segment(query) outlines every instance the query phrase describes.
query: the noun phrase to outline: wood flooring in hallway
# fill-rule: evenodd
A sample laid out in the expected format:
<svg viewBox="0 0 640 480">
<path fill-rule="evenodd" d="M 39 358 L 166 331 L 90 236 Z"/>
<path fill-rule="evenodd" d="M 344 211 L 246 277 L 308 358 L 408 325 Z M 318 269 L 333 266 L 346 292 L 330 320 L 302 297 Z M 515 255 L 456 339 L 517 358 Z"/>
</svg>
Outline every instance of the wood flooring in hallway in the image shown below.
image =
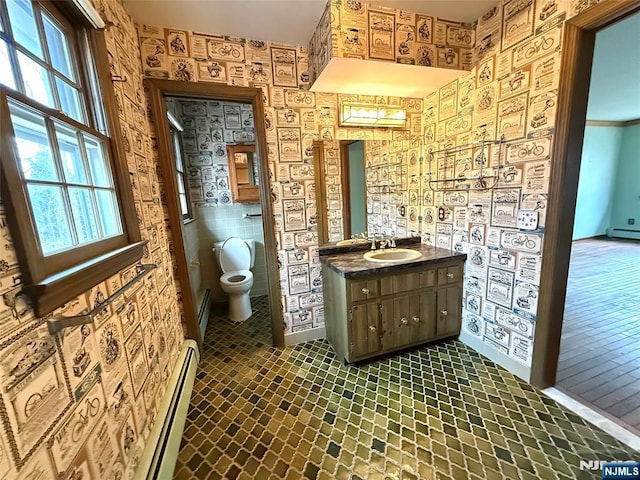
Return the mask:
<svg viewBox="0 0 640 480">
<path fill-rule="evenodd" d="M 587 403 L 636 433 L 640 433 L 640 241 L 616 241 L 608 239 L 594 239 L 574 242 L 572 251 L 556 387 Z"/>
</svg>

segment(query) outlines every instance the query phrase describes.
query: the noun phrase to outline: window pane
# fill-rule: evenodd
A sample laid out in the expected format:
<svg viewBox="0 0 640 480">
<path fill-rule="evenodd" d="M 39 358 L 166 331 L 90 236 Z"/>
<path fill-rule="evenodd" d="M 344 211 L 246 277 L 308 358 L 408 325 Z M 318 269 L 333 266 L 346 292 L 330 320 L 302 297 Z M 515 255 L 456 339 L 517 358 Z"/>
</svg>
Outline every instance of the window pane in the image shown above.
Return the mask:
<svg viewBox="0 0 640 480">
<path fill-rule="evenodd" d="M 95 191 L 100 217 L 102 222 L 103 234 L 106 237 L 122 233 L 122 231 L 118 209 L 114 191 L 97 189 Z"/>
<path fill-rule="evenodd" d="M 38 31 L 35 20 L 34 14 L 30 0 L 6 0 L 7 7 L 14 38 L 17 42 L 42 59 L 42 50 Z"/>
<path fill-rule="evenodd" d="M 183 171 L 182 152 L 180 146 L 179 137 L 177 132 L 173 131 L 172 133 L 174 146 L 174 151 L 176 163 L 176 169 L 179 171 Z"/>
<path fill-rule="evenodd" d="M 56 83 L 61 106 L 63 113 L 83 124 L 87 124 L 81 102 L 79 91 L 61 79 L 57 77 L 55 77 Z"/>
<path fill-rule="evenodd" d="M 53 252 L 71 247 L 73 242 L 68 218 L 66 210 L 64 206 L 62 187 L 54 186 L 32 184 L 28 184 L 28 190 L 30 201 L 36 224 L 41 247 L 45 256 Z"/>
<path fill-rule="evenodd" d="M 13 68 L 12 68 L 7 45 L 5 41 L 0 40 L 0 83 L 6 86 L 15 90 L 16 88 L 15 80 L 13 74 Z"/>
<path fill-rule="evenodd" d="M 55 105 L 47 71 L 38 64 L 18 50 L 17 54 L 25 88 L 25 94 L 29 97 L 49 107 L 55 108 Z"/>
<path fill-rule="evenodd" d="M 86 188 L 75 188 L 71 187 L 69 190 L 69 195 L 74 222 L 78 240 L 80 244 L 89 242 L 98 239 L 100 235 L 97 218 L 94 206 L 92 201 L 91 190 Z"/>
<path fill-rule="evenodd" d="M 57 70 L 70 79 L 75 80 L 68 44 L 65 35 L 49 16 L 45 14 L 43 16 L 43 22 L 52 66 Z"/>
<path fill-rule="evenodd" d="M 186 194 L 180 194 L 179 196 L 181 208 L 181 211 L 182 215 L 187 215 L 188 213 L 188 208 Z"/>
<path fill-rule="evenodd" d="M 64 174 L 67 183 L 85 184 L 89 184 L 88 177 L 83 161 L 80 147 L 78 143 L 77 131 L 56 122 L 55 127 L 58 144 Z"/>
<path fill-rule="evenodd" d="M 25 179 L 32 180 L 59 181 L 44 120 L 43 118 L 10 102 L 9 106 L 15 135 L 15 140 L 20 160 L 19 164 Z"/>
<path fill-rule="evenodd" d="M 177 180 L 178 192 L 181 194 L 185 192 L 184 179 L 182 173 L 178 172 L 177 175 Z"/>
<path fill-rule="evenodd" d="M 112 179 L 110 174 L 110 170 L 107 165 L 107 161 L 103 152 L 103 145 L 101 141 L 87 134 L 83 134 L 84 141 L 88 159 L 93 185 L 103 187 L 112 187 Z"/>
</svg>

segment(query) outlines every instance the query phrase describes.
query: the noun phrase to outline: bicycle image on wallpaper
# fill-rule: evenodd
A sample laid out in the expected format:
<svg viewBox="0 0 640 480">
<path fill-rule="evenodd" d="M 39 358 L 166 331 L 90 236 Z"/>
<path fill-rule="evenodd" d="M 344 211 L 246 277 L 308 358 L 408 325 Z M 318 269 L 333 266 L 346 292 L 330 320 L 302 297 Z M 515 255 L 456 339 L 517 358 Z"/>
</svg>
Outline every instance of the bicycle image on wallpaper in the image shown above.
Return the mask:
<svg viewBox="0 0 640 480">
<path fill-rule="evenodd" d="M 491 190 L 499 183 L 501 170 L 505 167 L 503 159 L 504 136 L 499 139 L 491 140 L 484 138 L 478 141 L 458 146 L 449 146 L 444 149 L 428 152 L 425 159 L 429 165 L 427 176 L 429 188 L 434 191 L 460 191 Z M 435 163 L 435 172 L 432 168 Z"/>
</svg>

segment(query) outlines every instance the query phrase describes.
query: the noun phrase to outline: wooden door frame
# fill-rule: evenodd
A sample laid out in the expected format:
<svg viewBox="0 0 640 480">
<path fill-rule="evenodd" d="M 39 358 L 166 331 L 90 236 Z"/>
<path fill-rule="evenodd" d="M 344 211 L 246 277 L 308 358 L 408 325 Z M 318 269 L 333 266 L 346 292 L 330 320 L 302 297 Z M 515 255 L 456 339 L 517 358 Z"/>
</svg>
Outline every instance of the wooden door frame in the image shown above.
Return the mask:
<svg viewBox="0 0 640 480">
<path fill-rule="evenodd" d="M 266 139 L 263 97 L 262 89 L 256 88 L 153 79 L 144 79 L 150 96 L 153 119 L 166 118 L 165 96 L 192 98 L 198 99 L 232 101 L 252 104 L 260 169 L 260 198 L 264 238 L 269 302 L 272 324 L 272 338 L 274 347 L 284 347 L 284 324 L 280 292 L 279 272 L 277 262 L 277 249 L 275 239 Z M 168 124 L 164 121 L 154 121 L 161 170 L 163 178 L 169 217 L 170 234 L 173 242 L 178 280 L 180 284 L 187 333 L 187 337 L 196 340 L 202 352 L 202 340 L 193 301 L 189 278 L 188 264 L 183 239 L 183 222 L 179 202 L 175 171 L 170 150 Z"/>
<path fill-rule="evenodd" d="M 559 85 L 557 114 L 551 159 L 551 172 L 541 271 L 541 278 L 535 337 L 529 383 L 542 388 L 555 385 L 562 328 L 579 175 L 595 39 L 597 31 L 640 10 L 640 0 L 601 1 L 565 23 Z"/>
</svg>

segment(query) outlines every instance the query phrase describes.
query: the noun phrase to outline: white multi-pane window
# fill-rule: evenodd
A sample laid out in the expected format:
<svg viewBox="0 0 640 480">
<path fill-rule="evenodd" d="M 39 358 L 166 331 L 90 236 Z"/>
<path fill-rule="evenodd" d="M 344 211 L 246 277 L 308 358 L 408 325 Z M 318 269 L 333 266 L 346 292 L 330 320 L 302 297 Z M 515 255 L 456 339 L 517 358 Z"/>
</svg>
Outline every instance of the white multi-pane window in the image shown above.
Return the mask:
<svg viewBox="0 0 640 480">
<path fill-rule="evenodd" d="M 180 208 L 183 220 L 185 222 L 193 218 L 192 214 L 191 205 L 186 183 L 183 151 L 181 137 L 181 133 L 184 129 L 181 123 L 172 113 L 168 112 L 167 114 L 172 145 L 173 152 L 175 161 L 176 179 Z"/>
<path fill-rule="evenodd" d="M 45 280 L 86 262 L 85 273 L 92 260 L 124 247 L 139 239 L 139 233 L 128 231 L 122 201 L 123 183 L 117 183 L 114 158 L 116 150 L 109 135 L 109 123 L 98 77 L 98 64 L 94 55 L 95 33 L 77 21 L 70 2 L 61 2 L 64 12 L 57 9 L 53 2 L 40 2 L 28 0 L 3 0 L 0 4 L 0 112 L 2 123 L 2 163 L 9 193 L 8 218 L 21 261 L 24 279 L 28 287 L 38 285 L 42 291 Z"/>
<path fill-rule="evenodd" d="M 184 164 L 179 132 L 175 130 L 171 129 L 171 135 L 173 143 L 176 167 L 176 178 L 178 190 L 179 200 L 182 215 L 184 220 L 191 218 L 189 201 L 185 183 Z"/>
</svg>

